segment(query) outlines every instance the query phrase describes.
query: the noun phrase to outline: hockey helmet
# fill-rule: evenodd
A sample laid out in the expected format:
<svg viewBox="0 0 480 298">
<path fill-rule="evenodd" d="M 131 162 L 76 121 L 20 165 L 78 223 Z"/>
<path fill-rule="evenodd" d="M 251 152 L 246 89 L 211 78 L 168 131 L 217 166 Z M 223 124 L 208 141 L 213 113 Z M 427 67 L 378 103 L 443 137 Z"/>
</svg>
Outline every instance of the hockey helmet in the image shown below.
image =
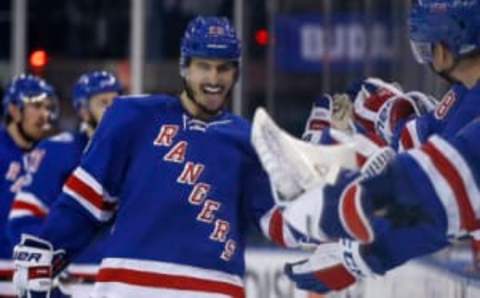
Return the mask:
<svg viewBox="0 0 480 298">
<path fill-rule="evenodd" d="M 108 92 L 117 92 L 121 94 L 123 90 L 117 78 L 112 73 L 105 71 L 92 71 L 94 72 L 87 73 L 81 76 L 76 83 L 73 88 L 72 97 L 73 105 L 77 110 L 86 104 L 91 97 L 98 94 Z"/>
<path fill-rule="evenodd" d="M 417 0 L 412 5 L 409 20 L 409 32 L 412 49 L 416 59 L 420 63 L 431 63 L 433 60 L 433 44 L 440 42 L 445 44 L 454 55 L 458 58 L 472 53 L 478 50 L 480 46 L 480 0 Z"/>
<path fill-rule="evenodd" d="M 180 55 L 180 73 L 184 77 L 184 70 L 187 66 L 188 60 L 193 57 L 206 58 L 214 58 L 230 60 L 238 62 L 241 54 L 241 46 L 233 27 L 227 18 L 223 17 L 197 17 L 191 21 L 188 25 L 181 42 Z"/>
<path fill-rule="evenodd" d="M 54 88 L 44 80 L 36 76 L 29 74 L 22 74 L 13 78 L 11 82 L 8 84 L 2 101 L 4 113 L 6 113 L 8 104 L 12 104 L 20 108 L 23 108 L 24 104 L 42 101 L 48 99 L 54 102 L 55 109 L 53 112 L 52 117 L 56 118 L 58 111 L 57 97 Z"/>
</svg>

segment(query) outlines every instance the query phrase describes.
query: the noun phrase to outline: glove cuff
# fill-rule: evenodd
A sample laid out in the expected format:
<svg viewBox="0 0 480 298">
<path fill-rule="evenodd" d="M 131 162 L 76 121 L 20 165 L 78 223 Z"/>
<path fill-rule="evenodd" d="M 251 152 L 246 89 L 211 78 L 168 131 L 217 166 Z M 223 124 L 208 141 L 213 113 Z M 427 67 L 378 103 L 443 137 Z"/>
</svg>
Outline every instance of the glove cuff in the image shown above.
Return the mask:
<svg viewBox="0 0 480 298">
<path fill-rule="evenodd" d="M 358 280 L 363 279 L 369 277 L 374 277 L 375 275 L 363 258 L 360 251 L 360 243 L 357 241 L 353 241 L 349 239 L 341 239 L 340 241 L 342 262 L 346 269 Z"/>
<path fill-rule="evenodd" d="M 32 297 L 37 294 L 41 297 L 48 297 L 52 284 L 52 263 L 54 256 L 53 246 L 47 241 L 33 236 L 24 234 L 19 244 L 15 246 L 13 255 L 14 259 L 15 270 L 13 278 L 13 283 L 19 296 L 22 297 L 25 295 Z"/>
</svg>

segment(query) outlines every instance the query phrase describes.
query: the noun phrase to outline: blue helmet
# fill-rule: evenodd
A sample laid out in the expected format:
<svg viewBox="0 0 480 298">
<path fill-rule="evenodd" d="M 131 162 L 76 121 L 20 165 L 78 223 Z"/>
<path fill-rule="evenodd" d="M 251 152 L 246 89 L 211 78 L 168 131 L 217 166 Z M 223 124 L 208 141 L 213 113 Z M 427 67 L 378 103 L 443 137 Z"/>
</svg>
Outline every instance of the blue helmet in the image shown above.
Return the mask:
<svg viewBox="0 0 480 298">
<path fill-rule="evenodd" d="M 413 3 L 409 19 L 409 31 L 412 48 L 416 59 L 421 63 L 428 63 L 433 61 L 433 45 L 440 42 L 446 45 L 453 54 L 458 58 L 472 53 L 480 48 L 480 5 L 479 0 L 417 0 L 417 3 Z"/>
<path fill-rule="evenodd" d="M 78 109 L 85 105 L 92 96 L 102 93 L 109 92 L 115 92 L 122 93 L 122 88 L 118 79 L 112 73 L 105 71 L 95 71 L 93 72 L 87 73 L 81 76 L 78 80 L 74 86 L 72 94 L 72 99 L 75 109 Z"/>
<path fill-rule="evenodd" d="M 223 17 L 195 17 L 188 25 L 181 42 L 180 55 L 180 63 L 181 73 L 183 77 L 183 70 L 187 65 L 188 59 L 192 57 L 233 60 L 238 62 L 240 58 L 241 50 L 240 42 L 233 27 L 227 18 Z"/>
<path fill-rule="evenodd" d="M 42 79 L 36 76 L 28 74 L 21 74 L 21 75 L 14 77 L 10 83 L 8 84 L 4 94 L 2 102 L 5 113 L 7 110 L 7 105 L 12 104 L 22 108 L 24 104 L 30 102 L 43 100 L 48 98 L 52 100 L 56 103 L 57 98 L 53 87 L 47 83 Z"/>
</svg>

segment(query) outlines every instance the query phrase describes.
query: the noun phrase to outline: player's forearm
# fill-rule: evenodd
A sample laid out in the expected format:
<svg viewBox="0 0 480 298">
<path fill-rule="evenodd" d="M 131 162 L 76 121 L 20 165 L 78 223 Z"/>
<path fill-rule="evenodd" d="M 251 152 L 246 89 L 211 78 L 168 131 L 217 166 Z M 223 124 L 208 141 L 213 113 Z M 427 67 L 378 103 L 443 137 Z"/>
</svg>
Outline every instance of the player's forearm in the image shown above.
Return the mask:
<svg viewBox="0 0 480 298">
<path fill-rule="evenodd" d="M 16 243 L 20 242 L 21 236 L 23 234 L 38 235 L 39 230 L 44 220 L 43 218 L 34 217 L 29 215 L 28 217 L 24 217 L 16 219 L 9 220 L 7 224 L 7 234 L 12 244 L 16 244 Z"/>
<path fill-rule="evenodd" d="M 69 257 L 76 255 L 84 249 L 92 240 L 101 225 L 97 222 L 78 206 L 70 202 L 68 198 L 62 196 L 51 210 L 45 221 L 45 223 L 40 230 L 39 237 L 52 243 L 53 247 L 56 249 L 64 249 Z"/>
<path fill-rule="evenodd" d="M 367 264 L 377 273 L 391 270 L 399 266 L 412 259 L 427 255 L 437 251 L 449 245 L 446 237 L 443 233 L 439 233 L 438 228 L 427 223 L 423 223 L 418 225 L 392 228 L 387 232 L 380 234 L 374 242 L 363 247 L 362 251 L 362 255 Z"/>
</svg>

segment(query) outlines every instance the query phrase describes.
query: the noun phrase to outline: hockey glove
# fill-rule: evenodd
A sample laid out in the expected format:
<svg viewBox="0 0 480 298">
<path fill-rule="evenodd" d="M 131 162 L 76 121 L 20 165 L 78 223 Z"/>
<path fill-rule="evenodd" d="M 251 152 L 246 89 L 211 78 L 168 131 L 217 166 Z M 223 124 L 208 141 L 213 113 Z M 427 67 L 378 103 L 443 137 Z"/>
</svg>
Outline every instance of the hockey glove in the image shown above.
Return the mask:
<svg viewBox="0 0 480 298">
<path fill-rule="evenodd" d="M 286 264 L 285 271 L 288 277 L 295 283 L 298 288 L 305 290 L 323 294 L 344 289 L 350 286 L 360 279 L 373 276 L 374 274 L 362 257 L 360 253 L 360 246 L 358 242 L 352 241 L 347 239 L 343 239 L 337 242 L 332 242 L 319 245 L 315 252 L 307 259 L 294 263 Z"/>
<path fill-rule="evenodd" d="M 320 97 L 316 98 L 314 103 L 303 134 L 302 139 L 311 143 L 320 144 L 322 133 L 325 129 L 331 127 L 343 131 L 351 131 L 352 125 L 352 118 L 353 104 L 347 94 L 336 94 L 332 97 L 330 94 L 325 94 Z"/>
<path fill-rule="evenodd" d="M 354 172 L 346 170 L 340 172 L 337 183 L 330 185 L 320 185 L 310 189 L 293 201 L 284 207 L 283 213 L 283 217 L 286 222 L 296 230 L 312 239 L 320 242 L 331 241 L 341 238 L 350 238 L 355 239 L 363 243 L 369 243 L 373 241 L 375 237 L 375 232 L 371 222 L 371 215 L 373 212 L 368 199 L 363 196 L 362 188 L 359 182 L 362 177 L 359 172 Z"/>
<path fill-rule="evenodd" d="M 333 106 L 333 98 L 329 94 L 325 94 L 321 96 L 316 98 L 313 105 L 308 119 L 306 125 L 305 130 L 302 136 L 303 140 L 314 143 L 319 143 L 320 138 L 322 130 L 328 127 L 330 127 L 331 123 L 332 112 Z"/>
<path fill-rule="evenodd" d="M 362 175 L 362 179 L 374 176 L 379 174 L 387 167 L 388 163 L 394 159 L 396 155 L 396 153 L 392 148 L 387 146 L 387 147 L 378 148 L 373 154 L 369 156 L 365 163 L 363 163 L 361 170 Z"/>
<path fill-rule="evenodd" d="M 384 184 L 383 174 L 379 175 L 387 166 L 393 155 L 389 148 L 372 157 L 374 160 L 366 162 L 366 173 L 346 170 L 340 171 L 337 180 L 334 184 L 319 185 L 308 190 L 284 207 L 283 216 L 284 220 L 296 230 L 312 239 L 322 242 L 334 240 L 340 238 L 348 238 L 356 240 L 362 243 L 370 243 L 374 241 L 377 234 L 384 230 L 385 224 L 382 220 L 378 220 L 375 212 L 385 207 L 383 199 L 374 198 L 367 190 L 364 184 L 368 182 L 368 189 L 380 189 L 384 193 L 389 186 Z M 375 175 L 375 179 L 369 178 Z"/>
<path fill-rule="evenodd" d="M 325 146 L 320 146 L 308 143 L 292 136 L 280 128 L 275 123 L 261 107 L 255 113 L 252 131 L 252 143 L 265 170 L 268 174 L 274 191 L 276 195 L 276 204 L 283 205 L 294 200 L 301 194 L 315 186 L 327 183 L 334 183 L 338 173 L 341 168 L 357 169 L 356 156 L 354 148 L 354 144 L 348 144 Z"/>
<path fill-rule="evenodd" d="M 16 289 L 18 296 L 23 298 L 52 297 L 60 297 L 56 295 L 52 295 L 53 282 L 54 270 L 54 263 L 58 263 L 63 257 L 64 251 L 54 251 L 52 246 L 48 241 L 29 235 L 24 234 L 19 244 L 14 247 L 14 260 L 15 270 L 13 278 L 13 283 Z"/>
<path fill-rule="evenodd" d="M 358 91 L 354 96 L 354 109 L 353 113 L 355 123 L 368 132 L 374 132 L 383 138 L 386 142 L 390 144 L 395 134 L 411 116 L 419 116 L 431 111 L 435 108 L 435 100 L 432 98 L 420 92 L 414 91 L 406 93 L 396 84 L 387 83 L 377 78 L 368 78 L 359 85 Z"/>
</svg>

